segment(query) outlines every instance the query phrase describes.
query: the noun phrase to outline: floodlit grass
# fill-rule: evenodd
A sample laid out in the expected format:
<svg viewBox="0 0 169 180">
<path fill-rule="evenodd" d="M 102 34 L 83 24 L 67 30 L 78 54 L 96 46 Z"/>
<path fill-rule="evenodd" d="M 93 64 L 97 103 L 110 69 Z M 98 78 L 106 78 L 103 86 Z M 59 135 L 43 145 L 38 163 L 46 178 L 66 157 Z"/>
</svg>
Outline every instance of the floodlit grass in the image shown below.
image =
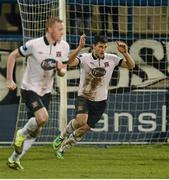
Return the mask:
<svg viewBox="0 0 169 180">
<path fill-rule="evenodd" d="M 102 148 L 95 146 L 77 146 L 71 149 L 69 152 L 65 153 L 65 160 L 60 160 L 56 159 L 53 151 L 52 147 L 48 146 L 41 146 L 33 147 L 26 155 L 22 160 L 22 165 L 26 168 L 22 171 L 17 171 L 10 169 L 6 166 L 6 162 L 8 157 L 13 150 L 10 148 L 0 148 L 0 178 L 11 178 L 15 179 L 22 178 L 46 178 L 44 179 L 53 178 L 58 179 L 65 178 L 81 178 L 86 179 L 95 178 L 99 179 L 112 178 L 151 178 L 155 179 L 156 178 L 169 178 L 169 145 L 117 145 L 115 146 L 109 146 L 106 148 Z"/>
</svg>

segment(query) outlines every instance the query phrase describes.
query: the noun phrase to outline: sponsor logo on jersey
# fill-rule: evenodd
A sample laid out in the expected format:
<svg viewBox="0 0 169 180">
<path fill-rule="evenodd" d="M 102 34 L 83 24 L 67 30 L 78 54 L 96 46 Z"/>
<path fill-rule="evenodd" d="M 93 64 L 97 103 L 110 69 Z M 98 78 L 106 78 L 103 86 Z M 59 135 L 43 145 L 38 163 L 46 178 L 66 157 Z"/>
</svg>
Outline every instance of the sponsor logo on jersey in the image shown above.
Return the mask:
<svg viewBox="0 0 169 180">
<path fill-rule="evenodd" d="M 109 62 L 106 62 L 104 63 L 105 67 L 109 67 Z"/>
<path fill-rule="evenodd" d="M 55 68 L 57 63 L 58 62 L 54 59 L 52 59 L 48 58 L 48 59 L 43 60 L 41 64 L 42 69 L 47 70 L 51 70 Z"/>
<path fill-rule="evenodd" d="M 101 67 L 97 67 L 97 68 L 92 69 L 92 75 L 96 77 L 102 77 L 106 74 L 106 70 L 105 69 Z"/>
</svg>

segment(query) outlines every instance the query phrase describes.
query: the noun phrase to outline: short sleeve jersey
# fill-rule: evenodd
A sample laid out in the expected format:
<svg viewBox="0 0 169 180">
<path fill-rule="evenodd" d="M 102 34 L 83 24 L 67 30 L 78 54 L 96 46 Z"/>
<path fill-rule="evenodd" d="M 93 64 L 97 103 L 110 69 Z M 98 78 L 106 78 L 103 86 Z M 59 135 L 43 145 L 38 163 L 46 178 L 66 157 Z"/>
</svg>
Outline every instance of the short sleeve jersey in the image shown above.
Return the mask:
<svg viewBox="0 0 169 180">
<path fill-rule="evenodd" d="M 51 70 L 47 71 L 43 70 L 41 66 L 42 61 L 48 58 L 51 58 L 56 60 L 57 61 L 68 61 L 69 47 L 68 43 L 62 40 L 59 42 L 55 43 L 51 45 L 48 42 L 45 36 L 35 39 L 31 40 L 27 42 L 23 46 L 19 47 L 19 51 L 22 56 L 26 56 L 27 58 L 27 64 L 25 72 L 23 78 L 21 86 L 21 88 L 27 90 L 31 90 L 37 93 L 38 95 L 43 96 L 43 95 L 51 92 L 52 91 L 53 83 L 53 79 L 55 71 L 56 70 Z"/>
<path fill-rule="evenodd" d="M 80 65 L 80 83 L 78 92 L 78 96 L 82 96 L 90 100 L 95 101 L 99 101 L 106 100 L 108 95 L 108 88 L 111 77 L 115 67 L 121 64 L 122 60 L 121 58 L 114 54 L 110 54 L 106 53 L 105 54 L 104 58 L 100 59 L 94 57 L 92 53 L 85 53 L 81 55 L 76 58 L 79 59 Z"/>
</svg>

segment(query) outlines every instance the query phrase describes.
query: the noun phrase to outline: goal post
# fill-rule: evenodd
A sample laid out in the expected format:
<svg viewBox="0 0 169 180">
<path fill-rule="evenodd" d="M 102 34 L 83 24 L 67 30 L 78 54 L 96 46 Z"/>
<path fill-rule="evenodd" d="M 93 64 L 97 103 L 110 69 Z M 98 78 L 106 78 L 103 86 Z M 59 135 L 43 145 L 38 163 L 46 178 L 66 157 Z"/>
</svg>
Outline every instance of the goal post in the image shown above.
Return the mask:
<svg viewBox="0 0 169 180">
<path fill-rule="evenodd" d="M 66 126 L 67 122 L 67 75 L 66 73 L 64 77 L 59 77 L 60 91 L 60 101 L 59 118 L 59 130 L 62 132 Z M 65 28 L 64 31 L 64 39 L 66 42 L 66 7 L 65 0 L 59 0 L 59 10 L 60 8 L 59 15 L 60 19 L 62 19 L 64 23 Z"/>
</svg>

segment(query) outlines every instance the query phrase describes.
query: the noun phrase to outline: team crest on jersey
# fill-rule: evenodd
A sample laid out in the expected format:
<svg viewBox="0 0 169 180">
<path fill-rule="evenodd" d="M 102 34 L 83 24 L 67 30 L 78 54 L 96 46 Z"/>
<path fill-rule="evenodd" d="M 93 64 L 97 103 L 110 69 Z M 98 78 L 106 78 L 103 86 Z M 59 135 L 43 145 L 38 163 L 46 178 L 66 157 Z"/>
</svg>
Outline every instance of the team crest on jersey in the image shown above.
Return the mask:
<svg viewBox="0 0 169 180">
<path fill-rule="evenodd" d="M 109 67 L 109 62 L 106 62 L 104 63 L 105 67 Z"/>
<path fill-rule="evenodd" d="M 61 57 L 61 51 L 57 51 L 56 53 L 56 57 Z"/>
<path fill-rule="evenodd" d="M 96 77 L 102 77 L 106 74 L 106 70 L 105 69 L 101 67 L 97 67 L 97 68 L 92 69 L 92 75 Z"/>
</svg>

